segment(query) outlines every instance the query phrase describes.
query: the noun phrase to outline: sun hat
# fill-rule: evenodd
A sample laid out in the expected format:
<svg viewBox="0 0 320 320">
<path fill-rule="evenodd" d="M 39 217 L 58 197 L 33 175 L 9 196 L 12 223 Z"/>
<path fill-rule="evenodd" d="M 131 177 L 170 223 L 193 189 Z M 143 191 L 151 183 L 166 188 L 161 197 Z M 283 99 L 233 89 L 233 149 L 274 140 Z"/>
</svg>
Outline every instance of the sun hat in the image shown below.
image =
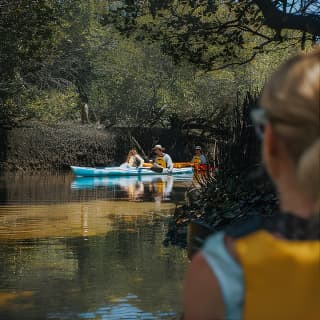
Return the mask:
<svg viewBox="0 0 320 320">
<path fill-rule="evenodd" d="M 165 148 L 164 148 L 159 144 L 156 145 L 151 149 L 154 150 L 158 149 L 163 151 Z"/>
</svg>

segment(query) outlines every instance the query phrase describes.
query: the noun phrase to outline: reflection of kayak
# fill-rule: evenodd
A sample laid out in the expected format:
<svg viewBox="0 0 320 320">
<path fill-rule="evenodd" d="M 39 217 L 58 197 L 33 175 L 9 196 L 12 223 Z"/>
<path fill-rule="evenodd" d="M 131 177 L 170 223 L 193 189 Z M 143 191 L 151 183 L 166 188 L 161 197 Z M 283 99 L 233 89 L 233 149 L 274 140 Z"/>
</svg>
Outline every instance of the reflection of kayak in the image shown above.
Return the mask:
<svg viewBox="0 0 320 320">
<path fill-rule="evenodd" d="M 145 183 L 149 183 L 160 181 L 166 183 L 168 178 L 172 178 L 176 181 L 191 181 L 193 176 L 192 174 L 182 174 L 177 176 L 159 175 L 133 176 L 124 176 L 118 177 L 120 176 L 100 177 L 76 177 L 73 181 L 71 185 L 71 189 L 92 189 L 98 187 L 105 187 L 118 185 L 124 187 L 140 182 Z"/>
<path fill-rule="evenodd" d="M 71 166 L 72 173 L 76 176 L 92 176 L 90 177 L 97 176 L 131 176 L 150 175 L 154 176 L 155 175 L 168 175 L 167 169 L 164 169 L 162 173 L 152 171 L 150 168 L 133 168 L 111 167 L 100 168 L 88 167 L 83 167 Z M 174 168 L 172 172 L 173 175 L 180 174 L 190 174 L 194 171 L 192 167 L 187 167 L 183 168 Z"/>
</svg>

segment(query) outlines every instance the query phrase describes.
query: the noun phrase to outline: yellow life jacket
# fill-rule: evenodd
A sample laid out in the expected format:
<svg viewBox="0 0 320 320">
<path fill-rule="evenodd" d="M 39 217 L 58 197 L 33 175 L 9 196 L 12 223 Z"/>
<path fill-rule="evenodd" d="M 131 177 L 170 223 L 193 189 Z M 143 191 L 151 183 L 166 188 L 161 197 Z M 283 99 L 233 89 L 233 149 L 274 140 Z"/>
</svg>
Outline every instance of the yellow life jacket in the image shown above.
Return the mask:
<svg viewBox="0 0 320 320">
<path fill-rule="evenodd" d="M 245 291 L 243 315 L 244 320 L 295 320 L 301 319 L 312 320 L 319 319 L 320 315 L 320 240 L 309 240 L 301 241 L 280 239 L 275 237 L 270 233 L 264 230 L 260 230 L 235 240 L 235 247 L 238 258 L 242 266 L 244 273 Z"/>
<path fill-rule="evenodd" d="M 193 157 L 191 161 L 192 163 L 196 164 L 200 164 L 201 163 L 201 159 L 200 156 L 196 155 L 194 156 Z"/>
<path fill-rule="evenodd" d="M 155 159 L 155 163 L 156 163 L 162 167 L 162 168 L 166 168 L 167 164 L 166 166 L 166 162 L 163 156 L 157 156 Z"/>
</svg>

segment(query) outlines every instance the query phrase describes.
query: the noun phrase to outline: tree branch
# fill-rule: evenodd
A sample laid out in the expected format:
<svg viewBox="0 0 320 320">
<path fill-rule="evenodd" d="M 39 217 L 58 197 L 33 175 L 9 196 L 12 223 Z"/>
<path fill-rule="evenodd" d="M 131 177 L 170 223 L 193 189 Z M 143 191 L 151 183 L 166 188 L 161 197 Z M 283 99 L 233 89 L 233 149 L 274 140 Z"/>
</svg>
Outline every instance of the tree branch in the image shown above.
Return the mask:
<svg viewBox="0 0 320 320">
<path fill-rule="evenodd" d="M 320 36 L 320 16 L 315 14 L 299 15 L 295 14 L 285 13 L 276 8 L 271 0 L 252 0 L 261 10 L 265 19 L 265 23 L 271 28 L 276 29 L 289 29 L 298 30 L 310 33 L 317 36 Z"/>
<path fill-rule="evenodd" d="M 242 61 L 240 61 L 228 63 L 218 67 L 210 69 L 210 71 L 216 71 L 220 70 L 233 66 L 238 65 L 242 65 L 246 64 L 254 59 L 258 53 L 259 52 L 254 52 L 249 58 Z"/>
</svg>

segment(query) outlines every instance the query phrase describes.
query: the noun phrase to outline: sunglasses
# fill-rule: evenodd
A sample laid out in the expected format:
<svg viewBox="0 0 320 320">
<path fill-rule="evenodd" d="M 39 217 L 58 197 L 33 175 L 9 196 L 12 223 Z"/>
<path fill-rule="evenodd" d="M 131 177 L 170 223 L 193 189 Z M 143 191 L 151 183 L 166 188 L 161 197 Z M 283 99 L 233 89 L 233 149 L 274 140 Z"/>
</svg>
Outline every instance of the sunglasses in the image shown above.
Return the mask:
<svg viewBox="0 0 320 320">
<path fill-rule="evenodd" d="M 265 109 L 260 108 L 256 108 L 251 110 L 250 115 L 251 119 L 255 129 L 255 132 L 257 136 L 260 140 L 262 140 L 264 136 L 264 130 L 267 120 L 266 113 Z"/>
</svg>

